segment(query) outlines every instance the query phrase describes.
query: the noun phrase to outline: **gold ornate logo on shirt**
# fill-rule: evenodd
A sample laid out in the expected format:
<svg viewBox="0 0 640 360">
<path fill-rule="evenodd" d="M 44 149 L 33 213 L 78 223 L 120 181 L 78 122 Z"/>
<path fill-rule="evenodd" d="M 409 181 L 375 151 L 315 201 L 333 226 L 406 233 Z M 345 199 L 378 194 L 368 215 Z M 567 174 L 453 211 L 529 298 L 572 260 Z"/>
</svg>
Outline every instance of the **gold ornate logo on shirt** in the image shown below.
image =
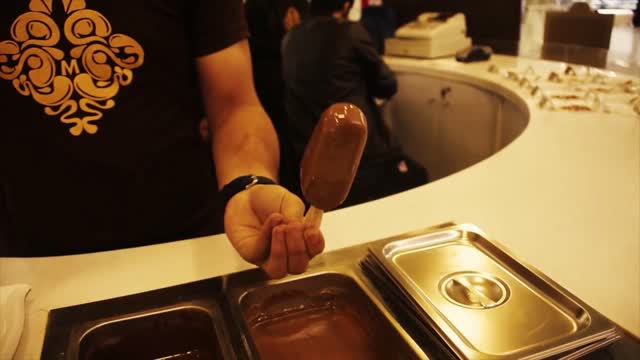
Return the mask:
<svg viewBox="0 0 640 360">
<path fill-rule="evenodd" d="M 133 71 L 144 63 L 144 51 L 138 42 L 126 35 L 114 33 L 108 20 L 100 13 L 86 8 L 85 0 L 64 0 L 56 1 L 55 6 L 62 6 L 66 15 L 63 34 L 72 47 L 68 55 L 58 48 L 62 33 L 51 16 L 53 12 L 54 0 L 30 0 L 29 11 L 16 18 L 11 27 L 11 35 L 14 40 L 0 41 L 0 78 L 11 81 L 16 90 L 24 96 L 30 96 L 44 107 L 46 115 L 60 117 L 60 122 L 71 125 L 70 133 L 77 137 L 84 133 L 95 134 L 99 127 L 94 123 L 103 117 L 103 111 L 113 108 L 116 104 L 114 100 L 121 87 L 131 84 L 133 77 Z"/>
</svg>

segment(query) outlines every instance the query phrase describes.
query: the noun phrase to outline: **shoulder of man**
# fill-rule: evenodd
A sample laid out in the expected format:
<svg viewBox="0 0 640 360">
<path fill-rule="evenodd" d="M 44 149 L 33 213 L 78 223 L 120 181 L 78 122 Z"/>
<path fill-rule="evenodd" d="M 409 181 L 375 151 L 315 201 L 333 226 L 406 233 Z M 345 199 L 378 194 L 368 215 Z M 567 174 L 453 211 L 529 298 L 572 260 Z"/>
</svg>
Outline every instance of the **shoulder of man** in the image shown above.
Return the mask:
<svg viewBox="0 0 640 360">
<path fill-rule="evenodd" d="M 359 41 L 370 42 L 370 36 L 368 32 L 364 26 L 360 22 L 346 21 L 345 20 L 344 25 L 348 28 L 348 32 L 351 38 L 355 41 Z"/>
</svg>

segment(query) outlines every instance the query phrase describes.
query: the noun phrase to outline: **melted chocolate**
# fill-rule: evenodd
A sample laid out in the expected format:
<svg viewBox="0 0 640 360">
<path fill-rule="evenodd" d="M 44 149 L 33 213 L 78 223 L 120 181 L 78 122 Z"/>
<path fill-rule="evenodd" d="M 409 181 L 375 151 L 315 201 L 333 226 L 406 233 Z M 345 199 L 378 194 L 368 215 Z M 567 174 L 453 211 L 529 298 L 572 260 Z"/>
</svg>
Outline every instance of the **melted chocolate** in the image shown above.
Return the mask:
<svg viewBox="0 0 640 360">
<path fill-rule="evenodd" d="M 250 331 L 261 359 L 265 360 L 276 359 L 281 360 L 294 359 L 317 360 L 324 359 L 411 359 L 416 358 L 401 337 L 368 298 L 355 284 L 345 287 L 331 287 L 312 289 L 302 280 L 298 280 L 301 291 L 286 289 L 271 294 L 245 309 Z"/>
<path fill-rule="evenodd" d="M 197 359 L 208 360 L 223 359 L 217 344 L 217 337 L 210 317 L 206 312 L 193 309 L 179 310 L 110 324 L 96 329 L 83 338 L 80 345 L 79 359 L 94 360 L 133 359 L 156 359 L 179 360 Z"/>
</svg>

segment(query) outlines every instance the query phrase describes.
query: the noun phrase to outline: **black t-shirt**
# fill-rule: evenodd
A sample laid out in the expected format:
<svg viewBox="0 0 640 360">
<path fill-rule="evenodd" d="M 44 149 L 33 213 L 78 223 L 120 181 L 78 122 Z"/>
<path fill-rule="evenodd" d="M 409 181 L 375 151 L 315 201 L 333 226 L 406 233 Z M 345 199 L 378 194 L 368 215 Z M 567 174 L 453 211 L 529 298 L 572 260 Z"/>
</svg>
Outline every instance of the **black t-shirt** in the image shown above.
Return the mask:
<svg viewBox="0 0 640 360">
<path fill-rule="evenodd" d="M 242 1 L 237 0 L 10 0 L 3 2 L 0 14 L 0 248 L 0 255 L 34 256 L 76 253 L 134 246 L 180 239 L 215 231 L 214 200 L 216 189 L 209 152 L 198 136 L 197 123 L 203 116 L 194 57 L 213 53 L 247 37 Z"/>
</svg>

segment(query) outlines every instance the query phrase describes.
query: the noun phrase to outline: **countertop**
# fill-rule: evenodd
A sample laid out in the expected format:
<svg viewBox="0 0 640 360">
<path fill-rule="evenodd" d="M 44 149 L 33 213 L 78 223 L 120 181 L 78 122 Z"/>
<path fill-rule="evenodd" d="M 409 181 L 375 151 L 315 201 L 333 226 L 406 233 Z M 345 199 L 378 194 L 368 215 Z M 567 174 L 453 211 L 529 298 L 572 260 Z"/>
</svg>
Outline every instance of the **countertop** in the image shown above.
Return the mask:
<svg viewBox="0 0 640 360">
<path fill-rule="evenodd" d="M 521 259 L 537 268 L 602 313 L 636 336 L 640 336 L 640 196 L 640 116 L 597 113 L 570 113 L 541 110 L 528 94 L 512 81 L 487 72 L 488 63 L 460 64 L 449 59 L 431 60 L 388 59 L 393 68 L 458 79 L 491 90 L 518 101 L 528 108 L 530 116 L 528 128 L 515 141 L 491 157 L 457 173 L 421 187 L 373 202 L 327 213 L 322 226 L 329 251 L 404 233 L 449 221 L 476 224 Z M 25 330 L 15 359 L 34 359 L 39 357 L 44 339 L 48 310 L 102 300 L 209 278 L 251 268 L 235 252 L 223 235 L 139 248 L 67 257 L 27 259 L 0 258 L 0 285 L 24 283 L 33 287 L 27 299 Z M 502 68 L 535 66 L 560 69 L 561 64 L 499 56 L 490 62 Z"/>
</svg>

